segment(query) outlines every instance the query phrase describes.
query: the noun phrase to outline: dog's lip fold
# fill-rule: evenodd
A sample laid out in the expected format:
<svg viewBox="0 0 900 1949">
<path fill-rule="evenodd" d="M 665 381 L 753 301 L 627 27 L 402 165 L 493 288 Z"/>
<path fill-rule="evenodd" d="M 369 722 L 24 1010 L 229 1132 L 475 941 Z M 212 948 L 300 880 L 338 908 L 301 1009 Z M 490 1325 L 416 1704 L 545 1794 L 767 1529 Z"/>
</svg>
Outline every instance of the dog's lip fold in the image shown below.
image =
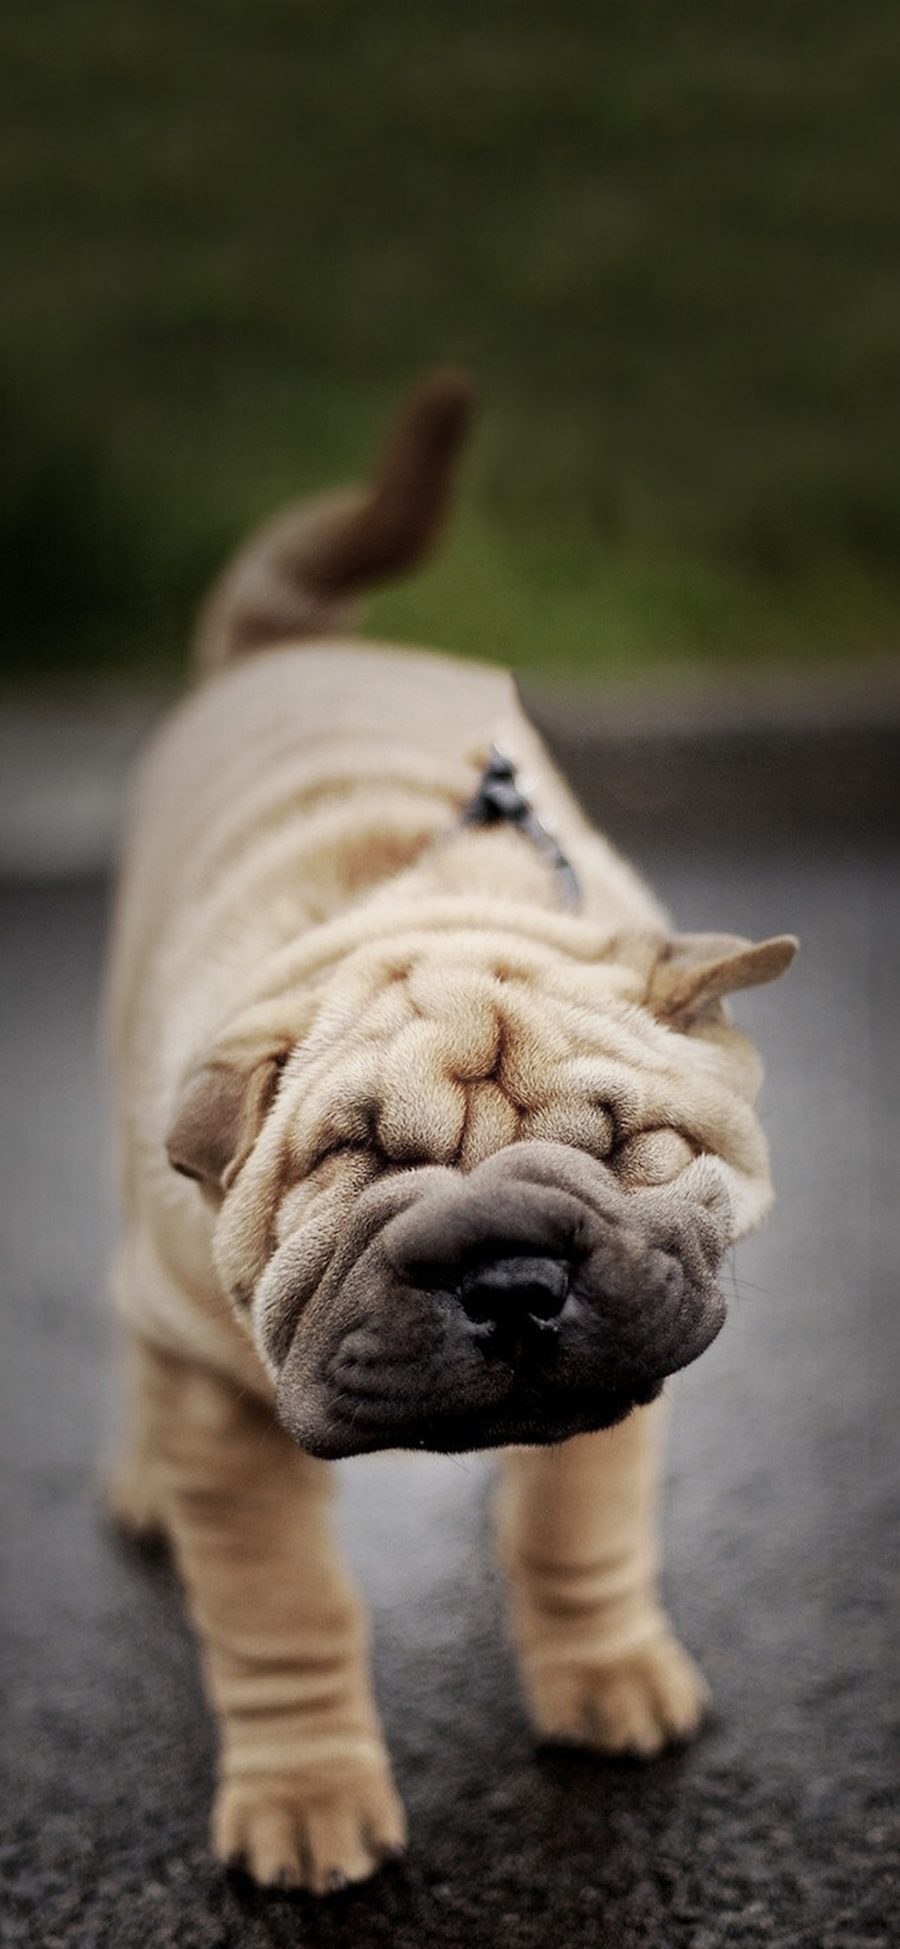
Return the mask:
<svg viewBox="0 0 900 1949">
<path fill-rule="evenodd" d="M 510 1446 L 554 1446 L 577 1435 L 605 1430 L 624 1420 L 636 1407 L 645 1406 L 657 1398 L 664 1384 L 661 1379 L 635 1385 L 627 1394 L 611 1395 L 587 1391 L 583 1398 L 560 1402 L 549 1414 L 546 1403 L 533 1396 L 514 1397 L 493 1409 L 438 1408 L 381 1423 L 337 1411 L 337 1404 L 316 1406 L 311 1402 L 278 1404 L 281 1422 L 297 1444 L 316 1459 L 335 1461 L 388 1450 L 403 1450 L 441 1454 L 473 1453 Z"/>
<path fill-rule="evenodd" d="M 542 1348 L 523 1345 L 521 1358 L 509 1361 L 509 1347 L 469 1346 L 478 1368 L 454 1375 L 429 1373 L 430 1361 L 398 1350 L 358 1367 L 351 1361 L 308 1365 L 299 1346 L 285 1364 L 276 1388 L 276 1409 L 285 1431 L 310 1455 L 331 1461 L 391 1449 L 460 1453 L 519 1445 L 556 1445 L 575 1436 L 608 1429 L 657 1397 L 670 1375 L 697 1360 L 717 1335 L 727 1314 L 724 1298 L 714 1286 L 679 1310 L 662 1339 L 643 1352 L 637 1344 L 627 1355 L 595 1361 L 595 1378 L 565 1372 L 565 1335 L 553 1333 Z"/>
<path fill-rule="evenodd" d="M 538 1379 L 527 1363 L 517 1370 L 498 1360 L 484 1363 L 485 1387 L 480 1399 L 467 1401 L 463 1392 L 454 1400 L 451 1388 L 424 1400 L 412 1386 L 404 1394 L 397 1381 L 368 1389 L 326 1380 L 298 1386 L 284 1375 L 277 1391 L 277 1406 L 282 1425 L 303 1450 L 320 1459 L 337 1460 L 390 1449 L 455 1454 L 516 1445 L 556 1445 L 578 1435 L 602 1431 L 625 1419 L 632 1410 L 656 1400 L 670 1374 L 694 1361 L 718 1334 L 725 1317 L 725 1301 L 715 1290 L 700 1308 L 688 1332 L 673 1335 L 660 1361 L 616 1376 L 609 1384 L 557 1384 L 550 1378 Z M 415 1363 L 398 1363 L 401 1373 L 415 1377 Z"/>
</svg>

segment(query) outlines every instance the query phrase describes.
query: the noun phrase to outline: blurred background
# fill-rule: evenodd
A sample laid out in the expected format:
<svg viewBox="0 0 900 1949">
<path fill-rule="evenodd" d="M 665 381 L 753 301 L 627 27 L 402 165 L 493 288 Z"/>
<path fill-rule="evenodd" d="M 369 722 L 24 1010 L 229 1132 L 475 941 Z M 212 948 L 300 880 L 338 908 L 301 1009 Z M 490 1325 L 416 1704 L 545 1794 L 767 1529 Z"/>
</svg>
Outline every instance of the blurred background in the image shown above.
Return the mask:
<svg viewBox="0 0 900 1949">
<path fill-rule="evenodd" d="M 896 1572 L 900 1556 L 896 1187 L 900 837 L 900 20 L 894 0 L 680 0 L 415 0 L 6 0 L 0 14 L 0 615 L 0 1242 L 4 1748 L 3 1937 L 25 1949 L 263 1949 L 313 1940 L 322 1949 L 480 1949 L 891 1949 L 896 1943 Z M 487 1535 L 488 1462 L 400 1457 L 345 1470 L 344 1535 L 374 1615 L 380 1699 L 414 1833 L 409 1866 L 316 1914 L 242 1894 L 211 1871 L 205 1839 L 213 1757 L 195 1657 L 171 1569 L 132 1560 L 97 1520 L 93 1487 L 109 1409 L 107 1267 L 116 1229 L 96 1046 L 97 1001 L 124 782 L 139 737 L 181 682 L 195 604 L 230 547 L 283 500 L 363 473 L 401 393 L 425 367 L 449 359 L 473 371 L 485 402 L 450 533 L 434 564 L 372 606 L 382 634 L 512 663 L 591 812 L 646 870 L 683 927 L 800 933 L 803 954 L 783 985 L 738 1000 L 770 1070 L 763 1105 L 780 1205 L 728 1272 L 729 1322 L 713 1349 L 673 1387 L 666 1600 L 712 1683 L 718 1715 L 699 1746 L 646 1772 L 535 1755 L 516 1689 Z"/>
<path fill-rule="evenodd" d="M 810 672 L 894 655 L 900 614 L 899 257 L 897 251 L 898 30 L 891 0 L 759 0 L 755 6 L 598 6 L 591 0 L 420 0 L 415 6 L 358 0 L 41 0 L 7 0 L 0 23 L 4 293 L 0 329 L 0 539 L 6 675 L 16 685 L 99 673 L 125 685 L 178 673 L 197 595 L 245 527 L 295 492 L 354 477 L 367 461 L 400 390 L 432 360 L 454 359 L 478 376 L 487 406 L 451 541 L 429 572 L 376 604 L 380 631 L 595 684 L 610 672 L 649 682 L 664 663 L 685 672 L 780 666 Z"/>
</svg>

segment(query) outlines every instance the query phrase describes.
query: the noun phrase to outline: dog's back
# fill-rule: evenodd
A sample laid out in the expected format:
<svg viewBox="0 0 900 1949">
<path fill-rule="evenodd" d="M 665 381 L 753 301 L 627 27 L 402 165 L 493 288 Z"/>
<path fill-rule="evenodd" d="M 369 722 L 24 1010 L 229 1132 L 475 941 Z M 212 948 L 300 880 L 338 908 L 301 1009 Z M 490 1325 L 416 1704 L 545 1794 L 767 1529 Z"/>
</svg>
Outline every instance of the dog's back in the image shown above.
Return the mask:
<svg viewBox="0 0 900 1949">
<path fill-rule="evenodd" d="M 539 783 L 542 812 L 579 856 L 589 910 L 593 888 L 607 908 L 631 922 L 657 925 L 660 911 L 631 869 L 588 826 L 524 714 L 508 672 L 473 661 L 358 641 L 351 635 L 356 599 L 367 587 L 420 561 L 440 530 L 460 445 L 471 415 L 472 389 L 460 374 L 437 373 L 416 391 L 398 422 L 372 486 L 290 510 L 250 538 L 213 590 L 200 617 L 194 660 L 201 682 L 167 720 L 147 753 L 137 782 L 122 882 L 112 984 L 112 1022 L 121 1049 L 137 1011 L 153 1046 L 171 1013 L 170 974 L 188 1040 L 192 1030 L 184 986 L 187 970 L 203 969 L 203 1008 L 227 1010 L 250 965 L 412 862 L 433 839 L 452 830 L 493 741 L 510 742 L 518 760 Z"/>
</svg>

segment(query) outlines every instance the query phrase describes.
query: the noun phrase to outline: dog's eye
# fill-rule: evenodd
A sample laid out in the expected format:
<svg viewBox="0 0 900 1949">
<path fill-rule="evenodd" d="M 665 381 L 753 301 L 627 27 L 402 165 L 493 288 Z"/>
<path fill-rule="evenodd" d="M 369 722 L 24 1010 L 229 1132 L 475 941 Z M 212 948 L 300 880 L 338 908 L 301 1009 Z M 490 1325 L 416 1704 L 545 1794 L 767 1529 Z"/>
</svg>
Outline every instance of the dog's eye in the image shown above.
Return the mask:
<svg viewBox="0 0 900 1949">
<path fill-rule="evenodd" d="M 383 1166 L 383 1159 L 357 1146 L 340 1145 L 323 1152 L 308 1172 L 285 1191 L 278 1209 L 276 1231 L 280 1244 L 304 1222 L 314 1207 L 318 1210 L 319 1200 L 334 1191 L 342 1198 L 358 1195 L 379 1173 Z"/>
<path fill-rule="evenodd" d="M 597 1158 L 606 1158 L 615 1143 L 615 1123 L 607 1105 L 601 1102 L 586 1101 L 577 1095 L 553 1097 L 522 1119 L 521 1134 L 526 1138 L 551 1141 L 568 1145 Z"/>
<path fill-rule="evenodd" d="M 671 1181 L 689 1164 L 697 1153 L 693 1144 L 681 1133 L 669 1127 L 638 1132 L 619 1146 L 612 1160 L 619 1175 L 626 1186 L 631 1187 L 659 1185 Z"/>
<path fill-rule="evenodd" d="M 308 1178 L 319 1172 L 333 1158 L 340 1158 L 351 1152 L 377 1151 L 377 1129 L 378 1103 L 374 1098 L 353 1096 L 337 1087 L 331 1096 L 303 1115 L 301 1126 L 294 1135 L 292 1158 L 298 1174 Z"/>
</svg>

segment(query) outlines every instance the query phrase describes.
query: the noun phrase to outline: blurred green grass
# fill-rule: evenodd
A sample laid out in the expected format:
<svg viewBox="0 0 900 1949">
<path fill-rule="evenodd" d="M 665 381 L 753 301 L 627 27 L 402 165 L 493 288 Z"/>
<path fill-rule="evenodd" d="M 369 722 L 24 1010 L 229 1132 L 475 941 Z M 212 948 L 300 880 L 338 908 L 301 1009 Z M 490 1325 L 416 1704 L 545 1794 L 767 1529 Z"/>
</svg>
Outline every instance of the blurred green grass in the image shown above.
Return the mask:
<svg viewBox="0 0 900 1949">
<path fill-rule="evenodd" d="M 0 18 L 3 304 L 0 310 L 0 566 L 5 605 L 4 670 L 13 679 L 107 669 L 124 675 L 172 671 L 183 656 L 193 603 L 237 536 L 286 497 L 358 474 L 405 383 L 436 358 L 463 362 L 480 378 L 487 409 L 463 484 L 458 524 L 433 568 L 377 600 L 373 621 L 381 631 L 565 675 L 655 671 L 661 661 L 761 660 L 801 665 L 890 654 L 898 640 L 900 253 L 897 249 L 898 22 L 895 4 L 759 0 L 752 10 L 705 0 L 629 6 L 549 0 L 379 0 L 153 0 L 8 0 Z"/>
</svg>

